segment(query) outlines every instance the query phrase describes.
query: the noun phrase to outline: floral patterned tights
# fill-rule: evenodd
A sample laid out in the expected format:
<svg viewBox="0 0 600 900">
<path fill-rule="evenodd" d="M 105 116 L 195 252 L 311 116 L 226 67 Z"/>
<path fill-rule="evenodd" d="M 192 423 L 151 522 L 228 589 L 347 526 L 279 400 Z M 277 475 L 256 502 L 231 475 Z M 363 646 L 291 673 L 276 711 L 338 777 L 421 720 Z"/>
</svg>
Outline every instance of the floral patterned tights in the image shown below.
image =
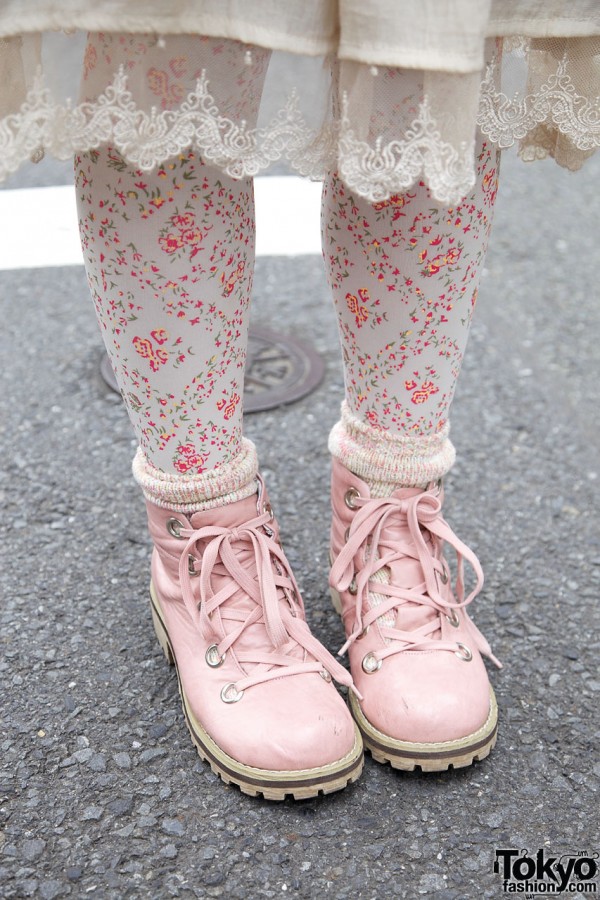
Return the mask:
<svg viewBox="0 0 600 900">
<path fill-rule="evenodd" d="M 205 163 L 190 150 L 148 174 L 136 169 L 111 148 L 104 146 L 75 160 L 80 229 L 89 284 L 107 349 L 140 446 L 133 472 L 154 502 L 193 504 L 225 497 L 248 487 L 257 466 L 255 450 L 242 436 L 242 402 L 255 238 L 252 179 L 233 180 Z M 423 184 L 375 205 L 354 196 L 334 172 L 325 182 L 323 200 L 323 251 L 340 330 L 346 383 L 346 402 L 329 446 L 358 475 L 375 470 L 390 483 L 419 483 L 444 473 L 453 461 L 447 419 L 467 337 L 491 223 L 498 169 L 496 154 L 481 140 L 477 149 L 478 179 L 472 193 L 453 209 L 441 208 Z M 162 40 L 125 34 L 91 33 L 88 39 L 80 99 L 95 99 L 120 66 L 127 74 L 129 91 L 143 109 L 155 105 L 164 111 L 175 110 L 206 69 L 219 106 L 255 128 L 271 52 L 226 40 L 183 35 Z M 380 85 L 391 92 L 389 101 L 412 110 L 417 86 L 411 73 L 389 70 Z"/>
<path fill-rule="evenodd" d="M 467 340 L 489 236 L 498 182 L 499 154 L 481 139 L 477 149 L 477 182 L 471 194 L 454 208 L 440 207 L 423 183 L 380 203 L 370 204 L 352 195 L 334 173 L 324 184 L 322 219 L 323 249 L 327 274 L 336 309 L 345 370 L 346 401 L 340 426 L 332 435 L 331 451 L 364 477 L 368 477 L 369 462 L 387 469 L 390 483 L 421 484 L 445 474 L 453 459 L 453 449 L 448 439 L 448 415 Z"/>
<path fill-rule="evenodd" d="M 238 457 L 241 438 L 243 383 L 254 259 L 254 207 L 252 179 L 234 181 L 205 166 L 191 151 L 149 174 L 133 169 L 107 146 L 76 159 L 76 181 L 82 242 L 89 284 L 109 356 L 140 445 L 147 459 L 159 470 L 182 475 L 198 475 Z"/>
<path fill-rule="evenodd" d="M 242 445 L 242 396 L 254 254 L 254 210 L 251 178 L 234 181 L 216 172 L 189 151 L 150 174 L 135 170 L 108 146 L 76 158 L 76 180 L 82 240 L 89 283 L 106 346 L 144 457 L 156 470 L 174 476 L 199 476 L 236 461 Z M 323 249 L 340 329 L 346 380 L 346 436 L 358 424 L 364 450 L 376 446 L 379 436 L 428 441 L 434 435 L 446 436 L 448 412 L 464 351 L 491 224 L 498 169 L 495 153 L 482 141 L 478 151 L 479 177 L 473 192 L 454 208 L 440 208 L 423 184 L 374 206 L 352 195 L 334 173 L 325 183 L 323 203 Z"/>
</svg>

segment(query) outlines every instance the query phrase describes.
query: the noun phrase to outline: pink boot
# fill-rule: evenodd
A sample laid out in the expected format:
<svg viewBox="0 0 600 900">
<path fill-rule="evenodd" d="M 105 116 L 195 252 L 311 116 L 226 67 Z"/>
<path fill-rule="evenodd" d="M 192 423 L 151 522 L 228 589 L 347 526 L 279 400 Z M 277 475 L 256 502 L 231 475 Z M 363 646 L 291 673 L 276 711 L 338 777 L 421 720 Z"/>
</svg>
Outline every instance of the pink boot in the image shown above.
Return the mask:
<svg viewBox="0 0 600 900">
<path fill-rule="evenodd" d="M 198 752 L 226 783 L 236 783 L 244 793 L 280 801 L 290 795 L 298 799 L 339 790 L 359 777 L 363 763 L 362 741 L 347 707 L 332 683 L 332 677 L 349 688 L 352 683 L 348 673 L 311 634 L 306 622 L 302 600 L 279 541 L 277 528 L 263 482 L 258 478 L 258 494 L 216 509 L 195 513 L 190 517 L 148 503 L 149 527 L 155 546 L 152 562 L 151 606 L 156 633 L 169 662 L 176 665 L 185 718 Z"/>
<path fill-rule="evenodd" d="M 468 616 L 465 607 L 482 588 L 483 576 L 477 557 L 458 540 L 440 514 L 444 495 L 441 487 L 399 489 L 384 499 L 371 498 L 367 485 L 334 458 L 332 486 L 333 517 L 331 586 L 335 605 L 343 618 L 348 639 L 341 652 L 348 649 L 353 677 L 362 701 L 351 695 L 351 706 L 365 743 L 375 759 L 399 769 L 433 771 L 465 766 L 488 755 L 496 740 L 497 706 L 480 653 L 484 653 L 500 667 L 489 646 Z M 458 571 L 455 599 L 447 563 L 443 556 L 443 542 L 450 544 L 457 553 Z M 464 598 L 463 559 L 472 564 L 478 583 L 470 595 Z"/>
</svg>

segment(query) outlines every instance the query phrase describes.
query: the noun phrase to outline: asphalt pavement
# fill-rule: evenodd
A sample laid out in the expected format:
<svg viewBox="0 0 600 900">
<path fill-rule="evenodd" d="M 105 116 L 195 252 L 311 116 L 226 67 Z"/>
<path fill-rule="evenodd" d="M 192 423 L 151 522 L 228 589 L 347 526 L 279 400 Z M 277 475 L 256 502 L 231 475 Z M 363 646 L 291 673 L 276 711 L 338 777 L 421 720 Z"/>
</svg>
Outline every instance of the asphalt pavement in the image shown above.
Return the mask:
<svg viewBox="0 0 600 900">
<path fill-rule="evenodd" d="M 447 480 L 447 518 L 482 561 L 487 583 L 471 612 L 505 666 L 491 674 L 500 707 L 500 740 L 489 758 L 469 769 L 433 775 L 403 774 L 368 760 L 359 783 L 336 795 L 303 802 L 268 803 L 223 785 L 195 753 L 181 715 L 175 678 L 154 637 L 148 608 L 149 552 L 143 503 L 129 472 L 134 443 L 124 409 L 99 376 L 102 347 L 81 267 L 0 272 L 3 380 L 0 395 L 1 594 L 0 895 L 7 898 L 329 897 L 336 898 L 498 898 L 505 895 L 502 872 L 493 872 L 497 850 L 513 848 L 521 859 L 538 854 L 588 856 L 599 849 L 599 622 L 600 564 L 598 419 L 600 155 L 575 176 L 549 163 L 523 164 L 506 154 L 495 226 L 471 338 L 453 409 L 452 428 L 459 459 Z M 319 638 L 334 651 L 344 640 L 327 592 L 328 479 L 327 433 L 337 417 L 343 389 L 335 323 L 319 257 L 259 258 L 255 282 L 254 322 L 304 339 L 326 359 L 326 378 L 310 396 L 287 407 L 246 416 L 247 433 L 257 444 L 290 559 L 303 589 L 310 622 Z"/>
</svg>

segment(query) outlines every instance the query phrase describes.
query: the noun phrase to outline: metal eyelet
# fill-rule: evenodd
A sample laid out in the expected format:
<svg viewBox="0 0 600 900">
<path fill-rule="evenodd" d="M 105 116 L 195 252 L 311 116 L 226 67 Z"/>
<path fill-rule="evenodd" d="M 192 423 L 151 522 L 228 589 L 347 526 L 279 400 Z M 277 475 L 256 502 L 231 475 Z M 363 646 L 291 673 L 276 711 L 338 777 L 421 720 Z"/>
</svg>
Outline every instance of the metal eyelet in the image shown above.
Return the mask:
<svg viewBox="0 0 600 900">
<path fill-rule="evenodd" d="M 373 653 L 368 653 L 364 658 L 362 662 L 362 667 L 364 672 L 368 674 L 372 674 L 380 669 L 382 665 L 382 661 L 377 659 Z"/>
<path fill-rule="evenodd" d="M 349 539 L 350 535 L 350 527 L 346 528 L 344 535 L 344 543 L 347 543 Z"/>
<path fill-rule="evenodd" d="M 332 681 L 332 677 L 330 673 L 325 669 L 321 669 L 319 673 L 323 680 L 329 683 Z"/>
<path fill-rule="evenodd" d="M 358 635 L 356 639 L 358 641 L 363 639 L 368 633 L 370 629 L 370 625 L 369 625 L 361 631 Z"/>
<path fill-rule="evenodd" d="M 166 525 L 166 529 L 169 534 L 173 537 L 177 539 L 184 540 L 185 538 L 181 533 L 185 526 L 181 521 L 176 518 L 168 518 Z"/>
<path fill-rule="evenodd" d="M 345 492 L 344 501 L 347 507 L 352 510 L 356 510 L 358 508 L 354 501 L 360 498 L 359 492 L 355 488 L 351 487 Z"/>
<path fill-rule="evenodd" d="M 355 578 L 353 578 L 350 583 L 348 587 L 348 593 L 352 595 L 356 595 L 358 590 L 357 583 Z"/>
<path fill-rule="evenodd" d="M 273 521 L 274 517 L 273 509 L 272 508 L 270 504 L 271 503 L 265 503 L 263 506 L 263 514 L 265 513 L 269 515 L 269 517 L 270 521 Z"/>
<path fill-rule="evenodd" d="M 200 575 L 200 571 L 197 570 L 195 566 L 196 562 L 196 558 L 190 554 L 188 556 L 188 572 L 191 577 L 196 577 Z"/>
<path fill-rule="evenodd" d="M 473 657 L 471 650 L 467 646 L 460 642 L 457 642 L 457 646 L 458 650 L 454 654 L 460 659 L 464 661 L 471 661 Z"/>
<path fill-rule="evenodd" d="M 455 627 L 459 627 L 460 623 L 460 620 L 456 611 L 452 610 L 444 615 L 451 626 Z"/>
<path fill-rule="evenodd" d="M 220 655 L 216 644 L 212 644 L 207 648 L 205 656 L 206 663 L 213 668 L 217 668 L 221 666 L 225 660 L 226 654 Z"/>
<path fill-rule="evenodd" d="M 446 570 L 443 570 L 439 575 L 440 580 L 443 585 L 447 584 L 449 580 L 449 576 Z"/>
<path fill-rule="evenodd" d="M 245 691 L 238 691 L 235 683 L 228 683 L 222 688 L 220 696 L 222 701 L 228 704 L 238 702 L 243 696 Z"/>
</svg>

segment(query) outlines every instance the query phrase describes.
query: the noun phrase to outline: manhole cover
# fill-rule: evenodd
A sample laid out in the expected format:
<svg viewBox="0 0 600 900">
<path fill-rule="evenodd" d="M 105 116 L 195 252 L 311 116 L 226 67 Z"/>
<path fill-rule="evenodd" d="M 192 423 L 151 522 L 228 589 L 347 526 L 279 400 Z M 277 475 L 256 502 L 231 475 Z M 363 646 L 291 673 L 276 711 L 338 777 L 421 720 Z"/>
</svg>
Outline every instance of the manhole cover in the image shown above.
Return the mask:
<svg viewBox="0 0 600 900">
<path fill-rule="evenodd" d="M 298 400 L 313 391 L 321 381 L 324 373 L 324 363 L 320 356 L 310 347 L 300 341 L 265 330 L 252 328 L 249 335 L 248 358 L 245 376 L 244 393 L 244 412 L 252 412 L 263 411 Z M 104 380 L 114 391 L 119 392 L 107 355 L 101 361 L 101 373 Z"/>
</svg>

